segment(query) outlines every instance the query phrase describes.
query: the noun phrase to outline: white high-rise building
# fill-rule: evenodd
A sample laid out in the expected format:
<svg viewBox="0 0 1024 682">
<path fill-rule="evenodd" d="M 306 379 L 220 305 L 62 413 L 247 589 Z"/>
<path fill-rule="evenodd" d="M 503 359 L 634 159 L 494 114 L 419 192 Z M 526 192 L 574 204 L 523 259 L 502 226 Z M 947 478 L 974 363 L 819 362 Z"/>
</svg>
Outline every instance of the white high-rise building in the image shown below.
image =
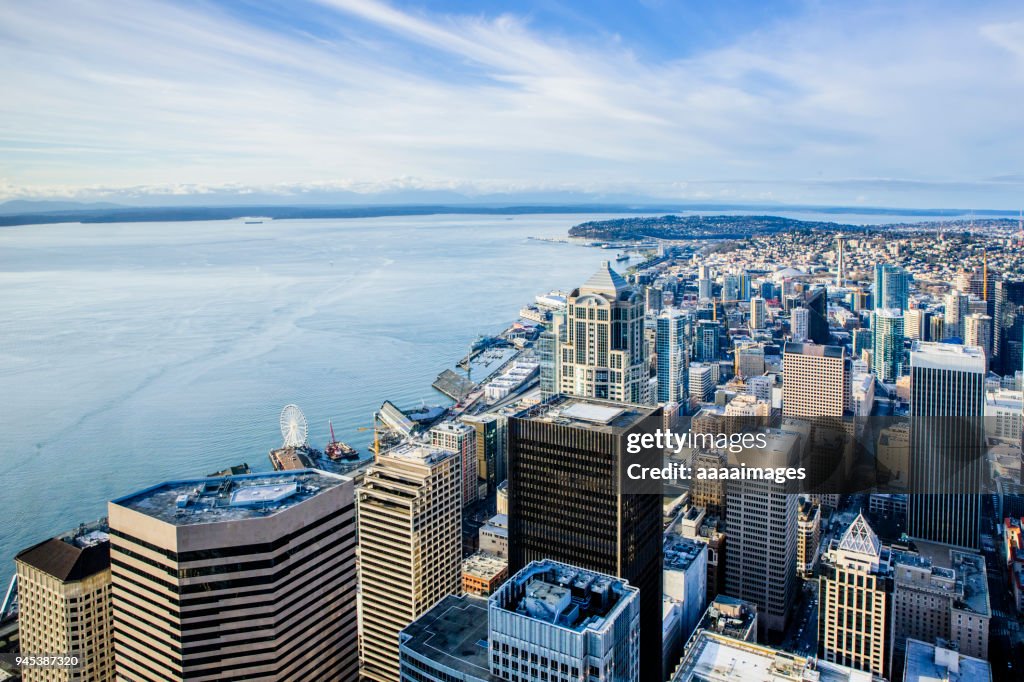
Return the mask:
<svg viewBox="0 0 1024 682">
<path fill-rule="evenodd" d="M 991 364 L 993 349 L 993 320 L 991 316 L 981 313 L 973 313 L 964 318 L 964 334 L 963 341 L 966 346 L 975 346 L 981 348 L 985 353 L 987 364 Z"/>
<path fill-rule="evenodd" d="M 461 533 L 462 489 L 461 457 L 454 451 L 410 443 L 405 443 L 380 454 L 365 475 L 363 484 L 357 493 L 360 560 L 362 676 L 377 682 L 396 682 L 399 678 L 398 633 L 445 596 L 460 593 L 461 587 L 462 537 Z"/>
<path fill-rule="evenodd" d="M 801 343 L 809 339 L 809 317 L 810 313 L 809 309 L 802 307 L 792 308 L 791 315 L 791 337 L 794 342 Z"/>
</svg>

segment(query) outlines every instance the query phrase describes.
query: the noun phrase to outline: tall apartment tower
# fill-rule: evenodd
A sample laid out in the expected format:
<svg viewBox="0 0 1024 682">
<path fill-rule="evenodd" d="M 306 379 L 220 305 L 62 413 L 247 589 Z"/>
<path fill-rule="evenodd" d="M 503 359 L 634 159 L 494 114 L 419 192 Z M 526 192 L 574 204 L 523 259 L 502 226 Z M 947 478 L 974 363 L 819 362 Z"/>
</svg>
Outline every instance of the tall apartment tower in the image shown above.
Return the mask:
<svg viewBox="0 0 1024 682">
<path fill-rule="evenodd" d="M 80 665 L 73 668 L 50 669 L 27 667 L 20 672 L 25 682 L 104 682 L 114 679 L 113 638 L 111 595 L 110 544 L 105 524 L 100 523 L 82 527 L 22 550 L 15 558 L 19 597 L 19 644 L 21 653 L 71 653 L 79 657 Z"/>
<path fill-rule="evenodd" d="M 935 339 L 938 341 L 953 338 L 963 339 L 964 329 L 964 320 L 969 312 L 969 297 L 965 294 L 955 290 L 947 293 L 944 299 L 944 335 L 942 339 Z"/>
<path fill-rule="evenodd" d="M 686 331 L 687 325 L 687 317 L 675 309 L 666 308 L 656 319 L 657 393 L 657 402 L 662 403 L 676 402 L 682 404 L 687 398 L 688 341 Z"/>
<path fill-rule="evenodd" d="M 640 488 L 626 476 L 627 465 L 661 466 L 662 451 L 649 448 L 635 454 L 626 453 L 629 434 L 652 433 L 662 422 L 661 408 L 561 397 L 521 412 L 509 420 L 509 573 L 516 573 L 534 561 L 549 559 L 621 578 L 640 590 L 640 631 L 641 679 L 658 679 L 661 670 L 662 538 L 662 511 L 659 491 Z"/>
<path fill-rule="evenodd" d="M 908 532 L 912 537 L 969 548 L 979 547 L 980 499 L 985 462 L 984 448 L 985 356 L 981 349 L 953 344 L 914 342 L 911 352 L 911 424 L 909 485 L 912 493 L 908 499 Z"/>
<path fill-rule="evenodd" d="M 874 281 L 874 309 L 893 309 L 904 310 L 908 309 L 909 286 L 911 279 L 910 274 L 902 267 L 889 264 L 877 264 L 875 268 Z"/>
<path fill-rule="evenodd" d="M 757 605 L 759 624 L 768 630 L 779 632 L 785 631 L 792 604 L 796 597 L 796 574 L 798 515 L 798 498 L 785 483 L 760 479 L 731 479 L 725 484 L 726 560 L 725 594 Z M 742 464 L 759 467 L 797 467 L 802 444 L 800 434 L 769 428 L 767 447 L 742 454 L 729 454 L 729 466 L 738 468 Z"/>
<path fill-rule="evenodd" d="M 790 320 L 791 338 L 794 342 L 802 343 L 809 340 L 809 317 L 810 311 L 806 308 L 802 307 L 792 308 Z"/>
<path fill-rule="evenodd" d="M 650 401 L 648 364 L 643 333 L 645 312 L 643 296 L 633 288 L 605 261 L 599 270 L 582 286 L 574 290 L 567 299 L 566 332 L 565 341 L 560 343 L 560 392 L 564 394 L 642 404 Z"/>
<path fill-rule="evenodd" d="M 431 446 L 459 453 L 462 476 L 462 503 L 463 507 L 473 503 L 477 500 L 479 487 L 478 482 L 477 433 L 473 427 L 465 423 L 449 421 L 435 426 L 429 430 Z"/>
<path fill-rule="evenodd" d="M 493 679 L 548 680 L 554 681 L 585 680 L 592 682 L 638 682 L 642 679 L 663 679 L 643 677 L 640 673 L 640 641 L 643 636 L 639 590 L 613 575 L 597 573 L 559 562 L 545 560 L 531 562 L 503 584 L 488 600 L 490 668 Z"/>
<path fill-rule="evenodd" d="M 363 485 L 357 492 L 360 560 L 362 676 L 377 682 L 397 682 L 399 678 L 399 633 L 444 597 L 461 592 L 461 534 L 462 488 L 461 459 L 455 452 L 413 443 L 404 443 L 380 454 L 365 475 Z"/>
<path fill-rule="evenodd" d="M 903 370 L 904 319 L 903 312 L 898 309 L 877 309 L 872 312 L 872 318 L 873 345 L 871 359 L 872 368 L 879 381 L 886 383 L 894 383 Z"/>
<path fill-rule="evenodd" d="M 694 335 L 694 359 L 700 362 L 717 362 L 721 341 L 721 326 L 716 320 L 699 320 Z"/>
<path fill-rule="evenodd" d="M 978 347 L 984 351 L 987 364 L 991 364 L 993 356 L 993 318 L 987 314 L 975 313 L 967 316 L 964 320 L 964 345 Z"/>
<path fill-rule="evenodd" d="M 918 308 L 904 310 L 904 332 L 905 338 L 913 340 L 928 341 L 933 339 L 930 338 L 931 324 L 931 312 Z"/>
<path fill-rule="evenodd" d="M 750 299 L 750 317 L 749 322 L 751 330 L 757 330 L 764 329 L 767 325 L 767 310 L 765 300 L 760 297 L 754 297 Z"/>
<path fill-rule="evenodd" d="M 845 277 L 845 237 L 841 235 L 836 236 L 837 258 L 837 270 L 835 283 L 837 287 L 841 287 L 844 285 Z"/>
<path fill-rule="evenodd" d="M 355 516 L 352 479 L 316 470 L 295 470 L 282 472 L 170 481 L 109 502 L 113 595 L 114 651 L 117 679 L 210 681 L 227 679 L 282 680 L 354 679 L 358 673 L 356 593 Z"/>
<path fill-rule="evenodd" d="M 858 515 L 837 543 L 834 539 L 825 557 L 823 574 L 820 579 L 819 600 L 819 655 L 825 660 L 884 677 L 888 674 L 890 653 L 887 640 L 891 609 L 890 598 L 892 577 L 887 551 L 883 550 L 879 539 L 862 515 Z"/>
</svg>

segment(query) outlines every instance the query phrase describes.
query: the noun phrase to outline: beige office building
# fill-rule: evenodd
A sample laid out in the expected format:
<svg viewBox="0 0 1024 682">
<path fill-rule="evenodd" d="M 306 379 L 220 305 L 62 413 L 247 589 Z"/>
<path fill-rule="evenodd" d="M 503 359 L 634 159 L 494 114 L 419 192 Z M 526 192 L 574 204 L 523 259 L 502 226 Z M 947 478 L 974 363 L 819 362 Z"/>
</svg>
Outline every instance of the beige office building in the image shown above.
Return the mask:
<svg viewBox="0 0 1024 682">
<path fill-rule="evenodd" d="M 562 394 L 646 405 L 650 400 L 648 359 L 643 335 L 645 311 L 644 297 L 626 282 L 606 261 L 585 284 L 572 292 L 567 300 L 566 339 L 558 344 L 559 355 L 559 390 Z"/>
<path fill-rule="evenodd" d="M 350 478 L 314 470 L 170 481 L 113 501 L 109 504 L 116 673 L 117 680 L 296 680 L 354 680 L 358 674 L 355 554 L 354 485 Z"/>
<path fill-rule="evenodd" d="M 889 596 L 887 589 L 890 568 L 879 539 L 862 515 L 858 515 L 837 543 L 834 539 L 825 559 L 827 566 L 820 580 L 819 625 L 819 645 L 821 657 L 825 660 L 884 677 L 888 672 L 888 645 Z"/>
<path fill-rule="evenodd" d="M 114 679 L 114 659 L 112 650 L 110 549 L 105 524 L 82 527 L 64 535 L 49 539 L 20 552 L 15 559 L 18 582 L 19 614 L 18 620 L 20 649 L 22 653 L 51 654 L 72 654 L 80 660 L 78 666 L 66 668 L 24 668 L 21 674 L 24 682 L 66 682 L 79 681 L 102 682 Z"/>
<path fill-rule="evenodd" d="M 785 416 L 812 418 L 823 417 L 842 417 L 850 403 L 850 361 L 842 347 L 819 345 L 808 343 L 788 343 L 784 345 L 783 360 L 783 396 L 782 411 Z"/>
<path fill-rule="evenodd" d="M 360 564 L 362 673 L 364 678 L 380 682 L 396 682 L 399 678 L 399 633 L 443 598 L 461 592 L 461 548 L 462 476 L 459 456 L 455 452 L 413 443 L 405 443 L 381 454 L 365 475 L 362 487 L 358 490 Z"/>
<path fill-rule="evenodd" d="M 478 485 L 477 432 L 473 426 L 460 422 L 450 421 L 438 425 L 430 429 L 429 433 L 432 446 L 459 453 L 461 459 L 462 481 L 462 493 L 463 507 L 477 501 L 480 486 Z"/>
</svg>

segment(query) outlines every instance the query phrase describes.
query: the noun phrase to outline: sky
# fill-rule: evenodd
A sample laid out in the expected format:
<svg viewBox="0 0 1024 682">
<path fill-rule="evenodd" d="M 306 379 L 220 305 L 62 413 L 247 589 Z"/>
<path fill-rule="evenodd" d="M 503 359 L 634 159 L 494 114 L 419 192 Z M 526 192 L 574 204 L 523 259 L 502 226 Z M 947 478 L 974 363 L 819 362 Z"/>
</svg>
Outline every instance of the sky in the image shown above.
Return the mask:
<svg viewBox="0 0 1024 682">
<path fill-rule="evenodd" d="M 604 0 L 448 1 L 296 0 L 285 2 L 11 0 L 0 4 L 0 198 L 154 203 L 274 197 L 292 203 L 395 197 L 537 198 L 566 196 L 664 201 L 1018 209 L 1024 198 L 1024 3 L 897 2 Z"/>
</svg>

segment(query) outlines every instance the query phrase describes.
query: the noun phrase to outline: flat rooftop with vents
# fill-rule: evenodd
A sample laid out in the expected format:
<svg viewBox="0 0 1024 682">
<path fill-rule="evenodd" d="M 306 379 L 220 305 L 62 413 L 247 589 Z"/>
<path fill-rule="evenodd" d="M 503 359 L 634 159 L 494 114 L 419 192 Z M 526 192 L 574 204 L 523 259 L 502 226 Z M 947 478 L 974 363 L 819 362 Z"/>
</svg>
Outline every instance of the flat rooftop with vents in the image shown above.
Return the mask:
<svg viewBox="0 0 1024 682">
<path fill-rule="evenodd" d="M 295 506 L 325 490 L 344 484 L 349 478 L 313 469 L 298 470 L 209 478 L 185 479 L 165 482 L 114 500 L 112 504 L 127 508 L 167 523 L 180 526 L 242 520 L 267 516 Z"/>
<path fill-rule="evenodd" d="M 626 431 L 645 419 L 655 414 L 659 408 L 639 405 L 560 395 L 516 414 L 515 418 L 541 421 L 618 434 Z"/>
</svg>

